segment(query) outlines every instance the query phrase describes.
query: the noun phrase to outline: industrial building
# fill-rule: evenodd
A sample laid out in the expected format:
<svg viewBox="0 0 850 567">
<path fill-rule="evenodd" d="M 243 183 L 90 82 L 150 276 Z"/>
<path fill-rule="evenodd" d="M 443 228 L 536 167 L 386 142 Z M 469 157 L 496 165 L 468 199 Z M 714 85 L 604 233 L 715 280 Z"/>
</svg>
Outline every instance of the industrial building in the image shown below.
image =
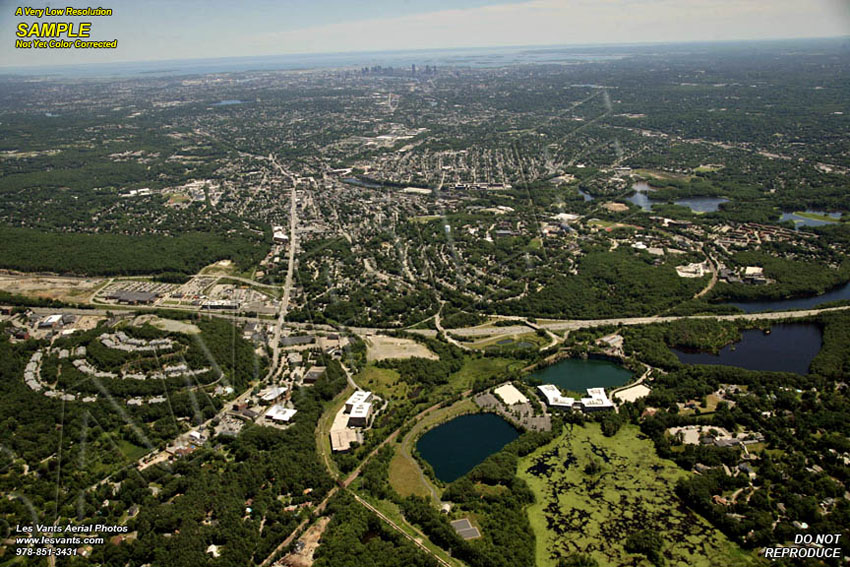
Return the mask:
<svg viewBox="0 0 850 567">
<path fill-rule="evenodd" d="M 351 427 L 364 427 L 368 425 L 368 420 L 371 414 L 372 408 L 372 403 L 367 402 L 363 403 L 354 404 L 349 413 L 348 426 Z"/>
<path fill-rule="evenodd" d="M 355 405 L 366 403 L 370 402 L 372 398 L 372 392 L 360 390 L 358 390 L 351 395 L 347 400 L 345 404 L 345 413 L 351 413 Z"/>
</svg>

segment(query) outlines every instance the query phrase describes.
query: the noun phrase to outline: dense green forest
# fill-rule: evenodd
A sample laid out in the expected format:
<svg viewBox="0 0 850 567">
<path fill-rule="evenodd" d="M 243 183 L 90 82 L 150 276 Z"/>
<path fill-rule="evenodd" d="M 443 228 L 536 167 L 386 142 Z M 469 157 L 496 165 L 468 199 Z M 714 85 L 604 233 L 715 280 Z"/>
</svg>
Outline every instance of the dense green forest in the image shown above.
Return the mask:
<svg viewBox="0 0 850 567">
<path fill-rule="evenodd" d="M 157 273 L 195 274 L 200 268 L 221 259 L 231 259 L 242 269 L 252 266 L 262 258 L 264 251 L 257 241 L 241 236 L 228 236 L 204 233 L 188 233 L 173 237 L 152 235 L 132 236 L 113 234 L 86 234 L 47 232 L 18 228 L 0 227 L 0 267 L 26 271 L 50 271 L 65 274 L 98 275 L 133 275 Z"/>
<path fill-rule="evenodd" d="M 244 566 L 256 564 L 266 558 L 311 509 L 299 506 L 308 502 L 318 503 L 334 485 L 316 452 L 314 429 L 325 405 L 345 387 L 345 376 L 338 362 L 327 360 L 327 373 L 313 386 L 295 391 L 293 397 L 297 412 L 293 425 L 285 430 L 249 425 L 236 437 L 218 437 L 212 443 L 213 449 L 202 449 L 172 466 L 151 467 L 141 475 L 127 472 L 115 479 L 121 483 L 116 497 L 120 502 L 141 504 L 141 513 L 129 522 L 132 530 L 138 531 L 138 539 L 116 546 L 107 546 L 96 549 L 96 559 L 108 566 L 122 566 L 129 562 L 173 566 L 217 565 Z M 221 557 L 215 559 L 205 551 L 211 543 L 220 546 Z M 156 496 L 150 494 L 149 485 L 161 487 Z M 288 505 L 296 505 L 295 511 L 284 510 Z M 92 494 L 95 503 L 99 494 Z"/>
<path fill-rule="evenodd" d="M 327 511 L 332 517 L 315 555 L 314 567 L 359 567 L 363 566 L 386 567 L 406 566 L 415 567 L 436 567 L 437 562 L 414 546 L 409 540 L 390 528 L 382 521 L 354 500 L 352 496 L 344 491 L 330 501 Z"/>
<path fill-rule="evenodd" d="M 791 541 L 799 530 L 793 522 L 805 522 L 812 533 L 839 533 L 850 537 L 850 505 L 843 497 L 850 474 L 845 457 L 850 450 L 847 440 L 850 430 L 846 416 L 850 409 L 850 398 L 844 381 L 850 366 L 850 314 L 843 312 L 821 314 L 816 321 L 823 326 L 823 347 L 812 363 L 809 375 L 779 372 L 759 372 L 725 366 L 667 366 L 671 371 L 654 376 L 650 396 L 624 407 L 625 413 L 654 441 L 660 456 L 674 460 L 687 471 L 698 465 L 709 468 L 678 483 L 677 492 L 684 502 L 741 544 L 752 547 Z M 754 431 L 764 435 L 764 441 L 751 446 L 746 453 L 740 445 L 717 446 L 713 443 L 688 445 L 666 433 L 667 428 L 695 424 L 724 428 L 735 434 Z M 657 325 L 628 331 L 637 356 L 663 364 L 669 357 L 650 345 L 660 343 L 683 336 L 670 326 Z M 706 409 L 708 397 L 726 385 L 736 386 L 713 410 Z M 713 323 L 706 328 L 706 345 L 712 344 L 711 336 L 722 337 L 728 325 Z M 735 471 L 745 462 L 753 474 L 725 474 L 723 466 Z M 681 404 L 691 401 L 698 403 L 694 411 L 681 412 Z M 741 489 L 748 496 L 729 503 L 730 495 Z M 650 406 L 658 411 L 650 415 L 643 413 Z M 689 332 L 698 329 L 692 324 Z"/>
</svg>

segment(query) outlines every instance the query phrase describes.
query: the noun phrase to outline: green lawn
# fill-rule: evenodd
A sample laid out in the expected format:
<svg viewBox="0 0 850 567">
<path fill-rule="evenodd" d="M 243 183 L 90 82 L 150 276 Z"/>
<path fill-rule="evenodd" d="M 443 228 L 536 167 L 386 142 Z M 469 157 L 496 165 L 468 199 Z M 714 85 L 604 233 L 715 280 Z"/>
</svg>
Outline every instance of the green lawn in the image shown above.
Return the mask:
<svg viewBox="0 0 850 567">
<path fill-rule="evenodd" d="M 333 477 L 339 477 L 340 473 L 336 464 L 333 460 L 329 434 L 335 417 L 353 391 L 354 390 L 348 385 L 343 391 L 339 393 L 330 405 L 328 405 L 320 418 L 315 431 L 316 437 L 316 444 L 319 456 Z"/>
<path fill-rule="evenodd" d="M 149 450 L 131 443 L 121 438 L 116 444 L 121 453 L 129 461 L 133 463 L 149 452 Z"/>
<path fill-rule="evenodd" d="M 400 374 L 396 370 L 380 368 L 372 365 L 367 365 L 354 379 L 358 386 L 364 389 L 372 391 L 382 398 L 389 399 L 396 398 L 398 399 L 406 397 L 409 390 L 409 386 L 406 382 L 399 380 Z"/>
<path fill-rule="evenodd" d="M 684 507 L 674 493 L 676 479 L 688 474 L 673 463 L 658 457 L 651 442 L 642 436 L 636 426 L 625 426 L 612 438 L 603 437 L 598 423 L 568 428 L 557 440 L 521 459 L 518 474 L 528 482 L 535 494 L 537 501 L 527 511 L 537 539 L 536 563 L 538 567 L 555 567 L 559 558 L 575 552 L 590 553 L 602 566 L 651 565 L 643 556 L 630 555 L 623 548 L 623 543 L 629 534 L 645 529 L 657 531 L 665 541 L 663 553 L 668 566 L 711 567 L 721 565 L 747 566 L 761 564 L 757 557 L 740 549 L 701 517 Z M 592 459 L 602 465 L 601 472 L 595 475 L 584 473 L 585 467 Z"/>
<path fill-rule="evenodd" d="M 840 220 L 827 215 L 823 215 L 815 213 L 810 213 L 803 211 L 799 211 L 794 213 L 796 215 L 805 218 L 825 222 L 840 222 Z"/>
<path fill-rule="evenodd" d="M 403 497 L 414 495 L 424 497 L 430 497 L 431 493 L 422 480 L 421 474 L 421 470 L 412 457 L 405 455 L 397 448 L 389 467 L 389 481 L 394 490 Z"/>
<path fill-rule="evenodd" d="M 524 362 L 519 360 L 499 357 L 475 358 L 470 358 L 466 359 L 462 368 L 450 376 L 450 383 L 454 390 L 458 391 L 462 391 L 471 387 L 475 380 L 480 377 L 488 378 L 508 370 L 514 370 L 522 368 L 525 364 Z"/>
</svg>

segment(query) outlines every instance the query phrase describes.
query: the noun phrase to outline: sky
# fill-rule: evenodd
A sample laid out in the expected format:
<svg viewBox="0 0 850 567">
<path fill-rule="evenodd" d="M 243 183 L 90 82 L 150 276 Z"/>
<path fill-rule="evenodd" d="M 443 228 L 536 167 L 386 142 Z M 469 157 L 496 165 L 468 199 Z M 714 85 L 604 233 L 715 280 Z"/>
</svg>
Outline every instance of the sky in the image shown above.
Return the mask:
<svg viewBox="0 0 850 567">
<path fill-rule="evenodd" d="M 850 35 L 850 0 L 367 0 L 107 0 L 73 5 L 112 8 L 112 17 L 41 18 L 14 16 L 20 0 L 0 0 L 0 29 L 5 35 L 0 42 L 0 66 L 29 66 L 293 54 L 508 46 L 652 43 L 830 37 Z M 15 49 L 15 31 L 19 22 L 92 21 L 90 40 L 118 40 L 118 49 Z M 34 8 L 44 8 L 44 4 L 29 4 Z"/>
</svg>

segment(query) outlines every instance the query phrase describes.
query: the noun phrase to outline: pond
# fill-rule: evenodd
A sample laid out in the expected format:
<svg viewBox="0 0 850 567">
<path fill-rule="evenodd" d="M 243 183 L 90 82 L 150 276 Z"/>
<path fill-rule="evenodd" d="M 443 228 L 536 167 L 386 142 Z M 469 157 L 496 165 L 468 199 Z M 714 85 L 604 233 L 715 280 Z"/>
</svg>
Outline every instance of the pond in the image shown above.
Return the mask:
<svg viewBox="0 0 850 567">
<path fill-rule="evenodd" d="M 791 309 L 811 309 L 828 302 L 842 300 L 850 300 L 850 282 L 835 288 L 820 295 L 806 297 L 775 300 L 736 302 L 729 302 L 724 304 L 737 307 L 748 313 L 764 311 L 775 311 Z"/>
<path fill-rule="evenodd" d="M 840 221 L 841 216 L 841 212 L 828 212 L 812 210 L 807 210 L 803 213 L 812 214 L 831 218 L 829 219 L 835 219 L 834 221 L 810 218 L 799 214 L 799 212 L 783 213 L 780 218 L 780 221 L 792 221 L 795 225 L 795 229 L 801 226 L 821 226 Z"/>
<path fill-rule="evenodd" d="M 638 206 L 645 211 L 650 211 L 654 202 L 653 200 L 649 198 L 648 193 L 654 191 L 646 182 L 637 182 L 631 187 L 636 192 L 626 199 L 629 202 Z"/>
<path fill-rule="evenodd" d="M 608 360 L 571 358 L 566 358 L 554 364 L 538 370 L 527 377 L 541 379 L 544 384 L 553 384 L 565 390 L 585 395 L 586 389 L 595 387 L 612 388 L 621 386 L 629 382 L 632 377 L 632 373 L 620 365 Z"/>
<path fill-rule="evenodd" d="M 769 334 L 759 329 L 743 331 L 741 341 L 722 348 L 718 354 L 707 352 L 693 352 L 677 349 L 671 349 L 682 363 L 732 366 L 761 371 L 778 371 L 791 372 L 803 375 L 808 373 L 810 363 L 822 347 L 822 332 L 818 325 L 803 323 L 772 325 Z"/>
<path fill-rule="evenodd" d="M 495 414 L 483 413 L 459 416 L 430 430 L 419 439 L 416 445 L 417 450 L 421 457 L 431 465 L 438 479 L 444 482 L 451 482 L 464 475 L 477 465 L 519 436 L 518 431 L 507 421 Z"/>
<path fill-rule="evenodd" d="M 594 198 L 593 196 L 580 189 L 578 189 L 578 193 L 582 196 L 585 202 L 591 201 L 595 199 Z"/>
</svg>

